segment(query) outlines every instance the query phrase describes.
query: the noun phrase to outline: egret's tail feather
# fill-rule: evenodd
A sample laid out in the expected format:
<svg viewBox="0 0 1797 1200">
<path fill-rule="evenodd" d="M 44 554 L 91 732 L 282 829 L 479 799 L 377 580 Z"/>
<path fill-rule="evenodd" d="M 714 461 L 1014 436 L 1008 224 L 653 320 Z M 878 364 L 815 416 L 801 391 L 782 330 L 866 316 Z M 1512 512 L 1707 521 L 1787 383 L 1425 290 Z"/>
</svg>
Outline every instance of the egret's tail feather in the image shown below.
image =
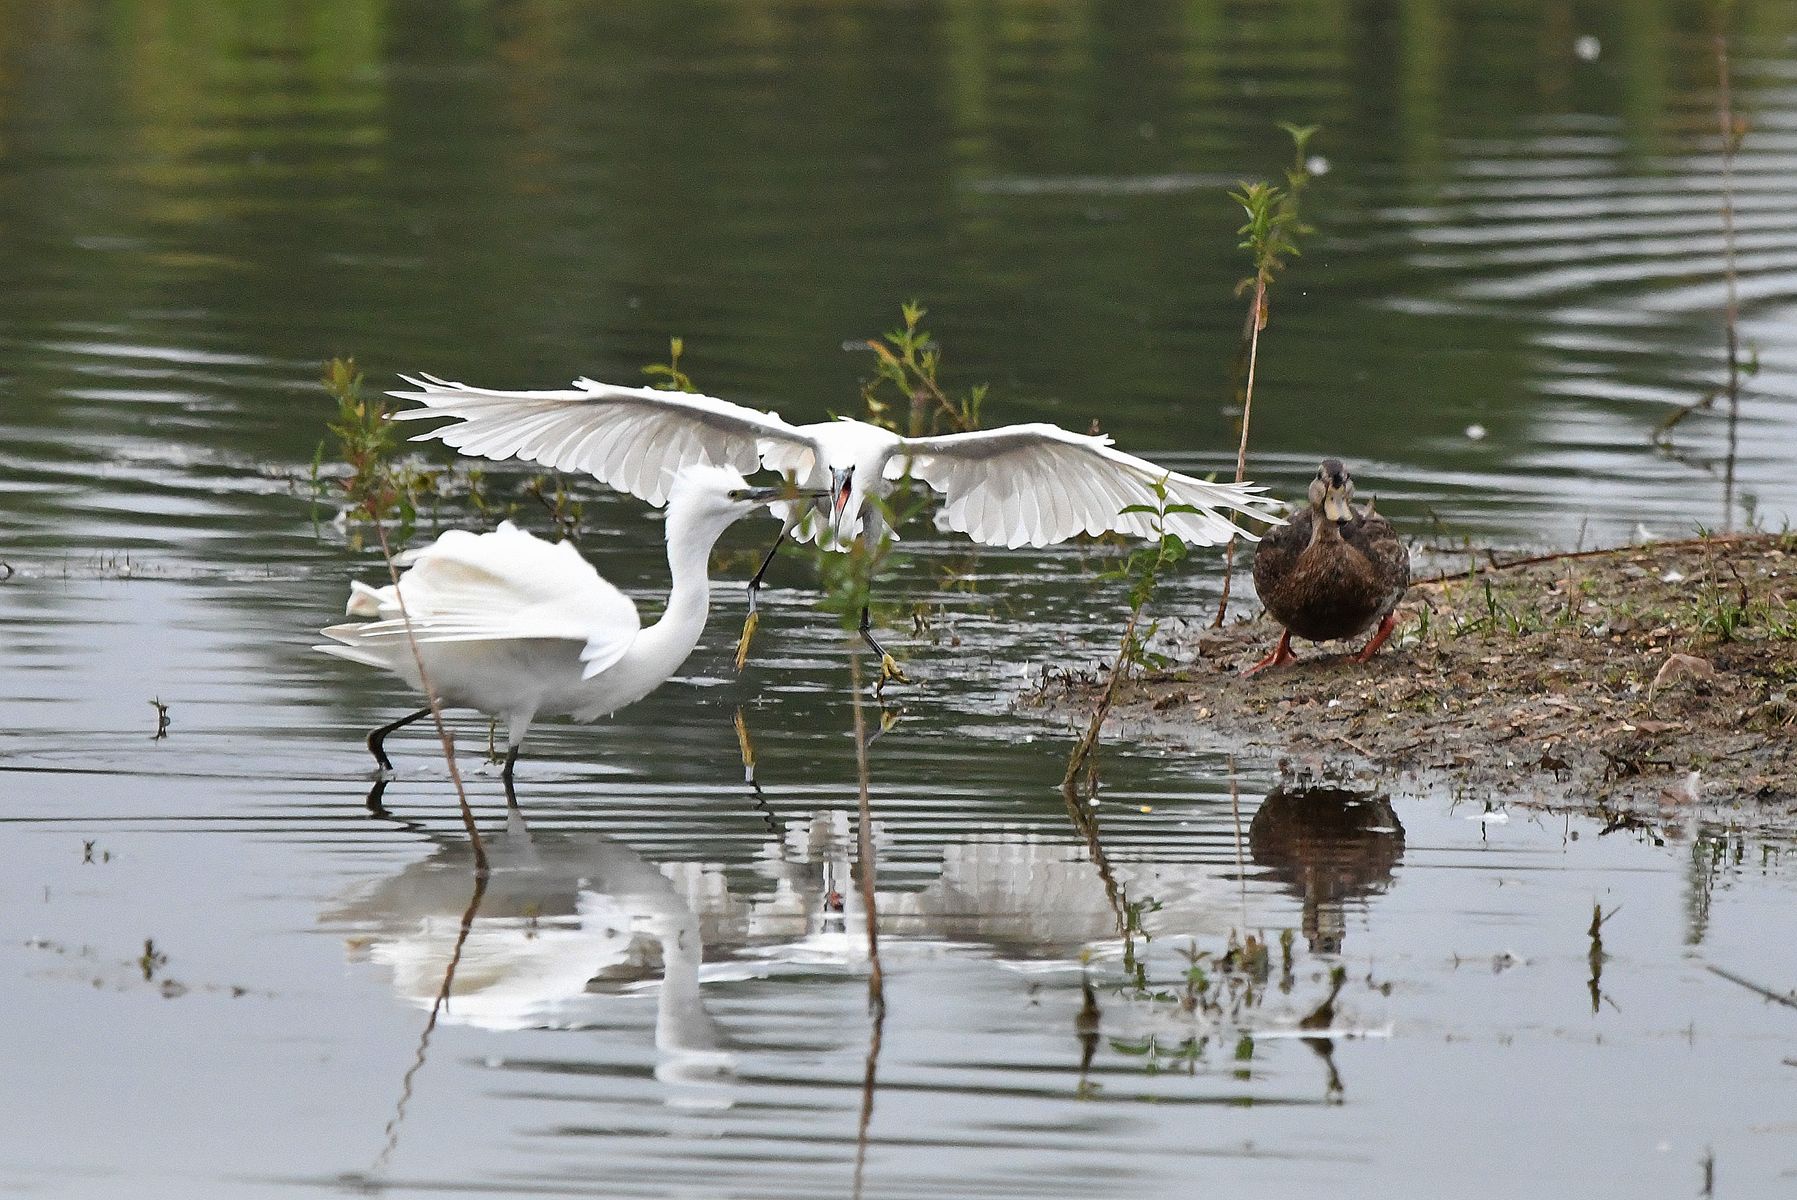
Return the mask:
<svg viewBox="0 0 1797 1200">
<path fill-rule="evenodd" d="M 312 649 L 357 663 L 382 669 L 391 669 L 393 661 L 390 656 L 360 643 L 356 633 L 362 626 L 352 623 L 329 627 L 320 631 L 326 636 L 336 640 L 332 643 L 314 645 Z"/>
<path fill-rule="evenodd" d="M 351 581 L 351 595 L 346 607 L 346 615 L 360 617 L 377 617 L 381 615 L 384 605 L 392 603 L 391 587 L 378 589 L 369 586 L 359 581 Z"/>
</svg>

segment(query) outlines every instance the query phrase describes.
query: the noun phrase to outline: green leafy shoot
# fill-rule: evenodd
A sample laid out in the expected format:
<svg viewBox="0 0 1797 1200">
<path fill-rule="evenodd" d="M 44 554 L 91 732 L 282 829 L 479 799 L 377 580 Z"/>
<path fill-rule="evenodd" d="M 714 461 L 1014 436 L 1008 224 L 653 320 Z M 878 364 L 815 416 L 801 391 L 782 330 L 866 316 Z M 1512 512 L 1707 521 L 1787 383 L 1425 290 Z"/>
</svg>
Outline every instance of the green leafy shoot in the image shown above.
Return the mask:
<svg viewBox="0 0 1797 1200">
<path fill-rule="evenodd" d="M 652 386 L 664 390 L 694 393 L 698 390 L 680 364 L 684 349 L 683 337 L 674 336 L 669 339 L 669 359 L 667 363 L 655 363 L 642 368 L 643 373 L 656 381 Z"/>
<path fill-rule="evenodd" d="M 404 534 L 415 524 L 421 499 L 438 491 L 441 471 L 397 462 L 398 436 L 389 418 L 390 410 L 381 397 L 367 397 L 363 391 L 364 380 L 353 359 L 334 358 L 328 363 L 321 383 L 337 403 L 336 418 L 326 423 L 337 444 L 337 459 L 347 469 L 337 478 L 351 545 L 359 549 L 362 543 L 358 523 L 396 524 Z M 312 475 L 316 498 L 327 489 L 321 477 L 326 451 L 322 441 L 315 454 Z"/>
<path fill-rule="evenodd" d="M 859 344 L 876 355 L 876 374 L 862 385 L 862 395 L 866 421 L 913 437 L 943 432 L 963 432 L 980 428 L 982 406 L 989 388 L 986 384 L 975 385 L 954 397 L 938 382 L 942 359 L 941 347 L 921 324 L 927 310 L 914 300 L 901 305 L 903 327 Z"/>
<path fill-rule="evenodd" d="M 1279 126 L 1292 137 L 1295 158 L 1286 170 L 1284 187 L 1264 181 L 1238 181 L 1238 191 L 1229 193 L 1248 219 L 1238 229 L 1238 248 L 1248 251 L 1255 273 L 1238 282 L 1237 295 L 1269 286 L 1288 259 L 1300 255 L 1298 239 L 1315 231 L 1300 218 L 1300 200 L 1313 176 L 1308 165 L 1308 146 L 1320 127 L 1283 124 Z M 1259 328 L 1265 328 L 1265 313 L 1258 314 Z"/>
<path fill-rule="evenodd" d="M 1236 361 L 1237 398 L 1241 411 L 1235 481 L 1239 485 L 1245 478 L 1260 334 L 1266 328 L 1270 308 L 1269 293 L 1276 276 L 1299 251 L 1298 239 L 1314 231 L 1300 218 L 1300 201 L 1312 177 L 1308 148 L 1319 127 L 1280 124 L 1293 143 L 1293 160 L 1286 170 L 1284 187 L 1263 181 L 1238 183 L 1239 190 L 1229 193 L 1247 218 L 1237 231 L 1239 248 L 1248 251 L 1254 272 L 1237 283 L 1236 295 L 1251 294 Z M 1232 535 L 1224 551 L 1224 574 L 1219 604 L 1212 627 L 1220 627 L 1226 621 L 1231 592 L 1236 538 Z"/>
</svg>

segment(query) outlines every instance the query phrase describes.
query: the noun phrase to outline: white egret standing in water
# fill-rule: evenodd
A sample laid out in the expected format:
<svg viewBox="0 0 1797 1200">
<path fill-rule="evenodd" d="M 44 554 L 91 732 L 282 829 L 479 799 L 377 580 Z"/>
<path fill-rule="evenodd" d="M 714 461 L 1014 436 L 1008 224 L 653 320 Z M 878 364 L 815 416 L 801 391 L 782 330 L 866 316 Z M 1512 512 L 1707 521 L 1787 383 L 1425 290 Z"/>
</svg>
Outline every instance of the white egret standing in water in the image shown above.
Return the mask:
<svg viewBox="0 0 1797 1200">
<path fill-rule="evenodd" d="M 672 584 L 665 610 L 657 623 L 643 628 L 634 603 L 595 571 L 568 542 L 550 544 L 506 522 L 489 534 L 449 531 L 428 546 L 401 556 L 408 567 L 396 589 L 353 582 L 347 614 L 374 620 L 336 625 L 321 631 L 334 642 L 316 649 L 391 672 L 420 689 L 422 685 L 407 635 L 408 618 L 429 678 L 444 707 L 471 707 L 507 724 L 508 748 L 503 774 L 508 803 L 515 804 L 513 768 L 530 725 L 540 716 L 567 715 L 587 723 L 641 699 L 669 678 L 694 650 L 709 613 L 708 558 L 726 527 L 764 505 L 795 496 L 788 487 L 748 487 L 739 472 L 726 467 L 692 464 L 659 486 L 667 500 L 665 537 Z M 383 770 L 392 769 L 382 745 L 388 733 L 430 714 L 428 706 L 372 731 L 366 744 Z"/>
<path fill-rule="evenodd" d="M 1256 485 L 1215 484 L 1168 470 L 1115 449 L 1109 437 L 1076 434 L 1044 422 L 938 436 L 909 437 L 851 418 L 795 426 L 772 414 L 704 395 L 606 384 L 582 377 L 566 390 L 509 391 L 485 389 L 426 376 L 402 377 L 415 389 L 388 393 L 426 406 L 394 414 L 400 419 L 457 418 L 413 440 L 437 439 L 468 454 L 493 459 L 522 458 L 560 470 L 581 471 L 651 503 L 661 503 L 667 470 L 697 461 L 721 464 L 746 473 L 761 466 L 788 473 L 804 488 L 829 489 L 825 530 L 803 521 L 810 503 L 784 506 L 785 528 L 749 585 L 750 613 L 772 556 L 785 536 L 818 537 L 837 549 L 858 536 L 879 537 L 884 530 L 878 499 L 909 475 L 944 495 L 943 525 L 986 545 L 1010 547 L 1052 545 L 1081 533 L 1115 532 L 1144 539 L 1156 538 L 1157 516 L 1130 507 L 1159 508 L 1156 484 L 1165 488 L 1165 530 L 1191 545 L 1219 544 L 1234 534 L 1255 540 L 1223 515 L 1228 510 L 1276 525 L 1275 503 Z M 874 638 L 865 608 L 860 631 L 890 676 L 895 666 Z"/>
</svg>

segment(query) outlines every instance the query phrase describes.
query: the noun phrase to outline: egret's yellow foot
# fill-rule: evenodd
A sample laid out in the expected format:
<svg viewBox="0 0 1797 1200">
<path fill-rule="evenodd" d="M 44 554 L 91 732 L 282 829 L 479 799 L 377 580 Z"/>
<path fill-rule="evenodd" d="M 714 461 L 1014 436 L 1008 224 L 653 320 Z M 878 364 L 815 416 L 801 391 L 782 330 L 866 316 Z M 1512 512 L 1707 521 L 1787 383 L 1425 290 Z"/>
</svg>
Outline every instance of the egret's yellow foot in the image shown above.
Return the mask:
<svg viewBox="0 0 1797 1200">
<path fill-rule="evenodd" d="M 759 613 L 751 610 L 746 619 L 740 636 L 735 658 L 735 668 L 739 673 L 744 669 L 747 659 L 752 638 L 759 621 Z"/>
<path fill-rule="evenodd" d="M 881 661 L 881 684 L 888 682 L 895 682 L 907 684 L 911 682 L 902 670 L 897 660 L 889 653 L 883 653 Z"/>
<path fill-rule="evenodd" d="M 734 724 L 739 743 L 739 748 L 743 765 L 745 783 L 755 783 L 755 752 L 747 725 L 742 711 L 739 707 L 734 714 Z"/>
</svg>

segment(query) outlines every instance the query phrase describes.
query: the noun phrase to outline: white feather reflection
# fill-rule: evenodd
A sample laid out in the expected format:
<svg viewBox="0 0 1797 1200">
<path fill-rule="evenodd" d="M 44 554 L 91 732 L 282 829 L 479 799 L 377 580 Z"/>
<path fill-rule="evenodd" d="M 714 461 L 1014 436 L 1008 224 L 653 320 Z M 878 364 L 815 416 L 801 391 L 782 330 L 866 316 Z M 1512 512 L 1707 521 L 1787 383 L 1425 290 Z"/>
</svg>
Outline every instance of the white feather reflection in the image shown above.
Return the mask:
<svg viewBox="0 0 1797 1200">
<path fill-rule="evenodd" d="M 655 1074 L 667 1081 L 693 1082 L 730 1074 L 736 1061 L 730 1042 L 704 1007 L 699 977 L 704 952 L 699 919 L 671 878 L 626 844 L 594 832 L 532 834 L 521 820 L 512 820 L 504 834 L 487 840 L 491 877 L 457 964 L 441 1022 L 498 1031 L 580 1027 L 589 1021 L 594 994 L 629 988 L 660 974 L 655 1039 L 661 1056 Z M 453 955 L 474 863 L 465 844 L 445 843 L 430 857 L 368 886 L 323 917 L 324 922 L 349 927 L 349 956 L 387 967 L 395 993 L 422 1010 L 432 1008 Z"/>
<path fill-rule="evenodd" d="M 1070 839 L 1013 828 L 996 828 L 956 838 L 942 845 L 935 877 L 921 887 L 881 887 L 877 893 L 880 933 L 899 955 L 926 945 L 978 947 L 1005 961 L 1073 960 L 1118 938 L 1118 917 L 1103 879 L 1082 845 Z M 764 896 L 694 895 L 710 945 L 752 947 L 760 957 L 813 962 L 855 960 L 865 955 L 865 916 L 852 873 L 853 827 L 847 811 L 830 811 L 793 819 L 779 841 L 770 840 L 758 867 L 771 884 Z M 1125 861 L 1110 864 L 1123 896 L 1142 905 L 1142 920 L 1154 934 L 1223 934 L 1238 923 L 1234 886 L 1223 863 Z M 892 852 L 879 821 L 873 835 L 884 856 Z"/>
</svg>

